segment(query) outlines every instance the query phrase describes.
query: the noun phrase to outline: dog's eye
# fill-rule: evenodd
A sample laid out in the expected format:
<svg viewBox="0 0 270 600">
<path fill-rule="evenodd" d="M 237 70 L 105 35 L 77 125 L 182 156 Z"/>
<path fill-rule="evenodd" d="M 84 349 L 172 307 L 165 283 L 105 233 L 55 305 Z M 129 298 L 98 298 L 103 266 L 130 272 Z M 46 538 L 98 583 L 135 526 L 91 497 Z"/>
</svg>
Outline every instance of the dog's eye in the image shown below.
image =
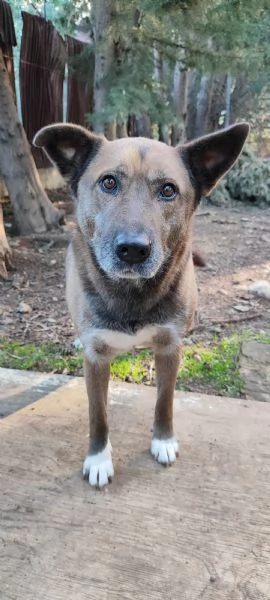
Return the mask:
<svg viewBox="0 0 270 600">
<path fill-rule="evenodd" d="M 110 175 L 105 175 L 100 182 L 101 189 L 106 192 L 112 192 L 116 190 L 118 186 L 117 187 L 117 183 L 116 178 Z"/>
<path fill-rule="evenodd" d="M 162 188 L 159 195 L 161 200 L 173 200 L 176 196 L 177 191 L 175 185 L 171 183 L 166 183 Z"/>
</svg>

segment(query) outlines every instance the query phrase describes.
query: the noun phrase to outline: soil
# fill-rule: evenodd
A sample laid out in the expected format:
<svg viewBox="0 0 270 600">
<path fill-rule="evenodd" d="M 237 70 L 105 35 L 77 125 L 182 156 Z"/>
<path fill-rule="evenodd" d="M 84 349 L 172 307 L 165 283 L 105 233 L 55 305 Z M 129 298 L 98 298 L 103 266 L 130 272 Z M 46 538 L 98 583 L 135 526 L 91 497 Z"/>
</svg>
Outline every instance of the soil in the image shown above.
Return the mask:
<svg viewBox="0 0 270 600">
<path fill-rule="evenodd" d="M 195 219 L 194 247 L 205 255 L 206 268 L 197 268 L 197 275 L 200 299 L 200 318 L 199 325 L 191 335 L 191 340 L 206 344 L 216 334 L 221 337 L 246 328 L 258 332 L 270 332 L 270 301 L 249 294 L 248 289 L 251 282 L 262 279 L 270 281 L 270 209 L 262 209 L 240 204 L 221 208 L 204 203 L 199 209 Z M 65 299 L 65 270 L 64 266 L 67 234 L 59 234 L 37 239 L 22 238 L 15 236 L 9 236 L 15 268 L 7 281 L 0 281 L 0 336 L 6 336 L 11 340 L 39 343 L 50 341 L 60 342 L 64 350 L 69 350 L 76 335 L 67 311 Z M 53 194 L 52 198 L 60 208 L 65 206 L 67 213 L 67 231 L 72 225 L 72 206 L 70 198 L 64 190 Z M 12 217 L 5 211 L 6 230 L 10 231 L 12 224 Z"/>
</svg>

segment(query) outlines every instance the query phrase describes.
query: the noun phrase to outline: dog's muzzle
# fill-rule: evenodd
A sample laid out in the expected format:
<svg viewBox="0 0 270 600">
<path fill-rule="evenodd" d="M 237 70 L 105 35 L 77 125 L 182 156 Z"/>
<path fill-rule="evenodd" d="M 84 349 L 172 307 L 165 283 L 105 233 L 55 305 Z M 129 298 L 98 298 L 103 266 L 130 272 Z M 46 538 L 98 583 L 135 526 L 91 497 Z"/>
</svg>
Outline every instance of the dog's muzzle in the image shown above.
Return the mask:
<svg viewBox="0 0 270 600">
<path fill-rule="evenodd" d="M 146 261 L 149 257 L 151 253 L 151 243 L 147 235 L 143 233 L 139 235 L 124 234 L 122 233 L 117 236 L 116 240 L 115 251 L 118 259 L 130 265 L 142 263 Z"/>
</svg>

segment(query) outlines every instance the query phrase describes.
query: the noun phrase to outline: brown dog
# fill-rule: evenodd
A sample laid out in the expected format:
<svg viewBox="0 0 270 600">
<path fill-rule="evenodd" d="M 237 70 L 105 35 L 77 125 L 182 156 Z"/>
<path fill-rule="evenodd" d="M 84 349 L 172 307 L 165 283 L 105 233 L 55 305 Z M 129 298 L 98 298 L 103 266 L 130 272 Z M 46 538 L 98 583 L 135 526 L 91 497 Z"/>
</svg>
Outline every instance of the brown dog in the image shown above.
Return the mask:
<svg viewBox="0 0 270 600">
<path fill-rule="evenodd" d="M 138 347 L 152 347 L 155 354 L 157 386 L 157 396 L 151 452 L 157 461 L 165 465 L 174 463 L 179 447 L 173 435 L 173 398 L 183 337 L 193 325 L 197 309 L 197 293 L 192 256 L 192 235 L 193 215 L 202 195 L 207 195 L 221 177 L 231 168 L 241 151 L 250 128 L 245 122 L 187 144 L 174 148 L 157 141 L 141 138 L 125 138 L 110 142 L 78 126 L 65 124 L 57 124 L 43 128 L 34 139 L 35 145 L 43 148 L 51 160 L 70 184 L 76 200 L 76 226 L 67 255 L 67 303 L 84 349 L 85 376 L 89 402 L 90 432 L 90 447 L 82 470 L 92 486 L 103 487 L 114 476 L 107 420 L 107 395 L 111 361 L 118 353 Z"/>
</svg>

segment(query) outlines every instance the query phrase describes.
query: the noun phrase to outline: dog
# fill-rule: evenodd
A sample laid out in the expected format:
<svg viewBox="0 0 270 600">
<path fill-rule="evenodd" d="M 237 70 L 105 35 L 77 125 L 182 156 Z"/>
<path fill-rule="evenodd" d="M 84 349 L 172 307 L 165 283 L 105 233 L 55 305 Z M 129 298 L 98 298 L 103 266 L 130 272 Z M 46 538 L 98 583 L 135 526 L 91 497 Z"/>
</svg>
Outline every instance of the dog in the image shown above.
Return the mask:
<svg viewBox="0 0 270 600">
<path fill-rule="evenodd" d="M 84 371 L 89 404 L 90 439 L 89 450 L 83 465 L 83 475 L 93 487 L 101 488 L 110 482 L 114 474 L 107 418 L 107 396 L 111 361 L 117 354 L 139 347 L 151 347 L 155 355 L 157 394 L 153 432 L 150 449 L 154 458 L 163 465 L 171 465 L 178 455 L 178 444 L 173 433 L 173 397 L 181 355 L 182 339 L 195 324 L 198 298 L 192 254 L 193 216 L 201 197 L 208 195 L 218 182 L 232 166 L 241 152 L 249 131 L 248 123 L 240 123 L 183 145 L 172 147 L 156 140 L 144 138 L 126 138 L 109 141 L 77 125 L 60 123 L 44 127 L 36 135 L 33 143 L 44 151 L 69 184 L 75 198 L 75 229 L 67 252 L 66 265 L 66 286 L 68 307 L 83 347 L 84 357 Z"/>
</svg>

